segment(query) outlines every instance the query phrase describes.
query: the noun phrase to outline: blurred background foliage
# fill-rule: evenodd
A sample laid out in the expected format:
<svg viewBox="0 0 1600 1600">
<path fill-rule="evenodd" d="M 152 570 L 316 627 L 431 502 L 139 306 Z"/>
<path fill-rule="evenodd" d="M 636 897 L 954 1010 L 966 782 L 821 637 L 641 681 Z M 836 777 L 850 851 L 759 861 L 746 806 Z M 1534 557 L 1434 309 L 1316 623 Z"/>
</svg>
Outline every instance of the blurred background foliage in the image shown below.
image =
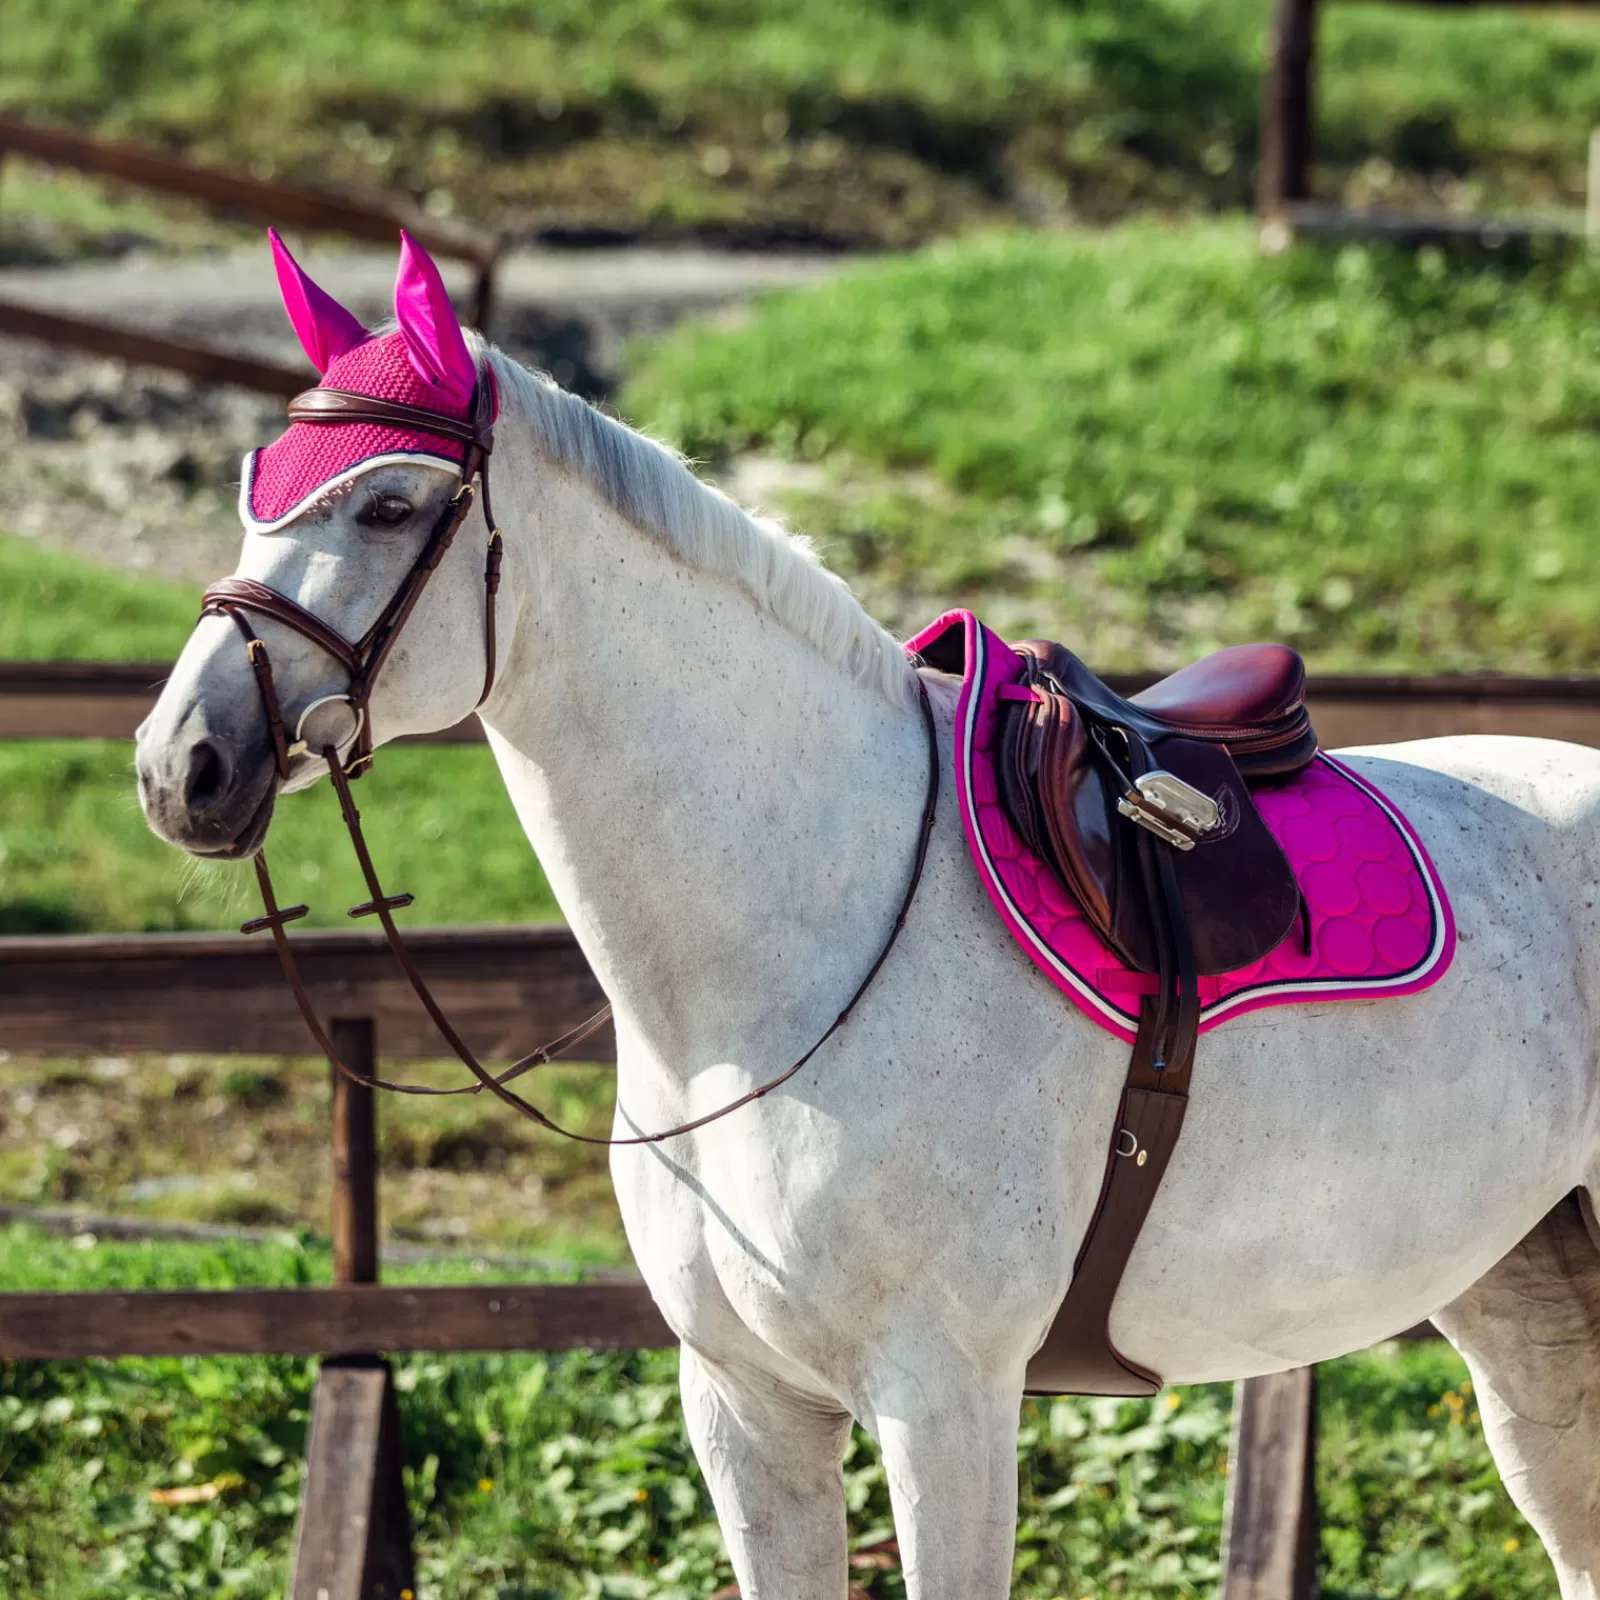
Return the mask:
<svg viewBox="0 0 1600 1600">
<path fill-rule="evenodd" d="M 1105 221 L 1144 208 L 1186 213 L 1247 205 L 1252 192 L 1265 5 L 1259 0 L 754 0 L 459 0 L 443 12 L 428 0 L 232 0 L 7 0 L 0 106 L 248 165 L 259 173 L 405 189 L 436 212 L 516 225 L 810 237 L 901 245 L 984 220 Z M 1600 95 L 1600 36 L 1580 14 L 1439 14 L 1351 4 L 1325 10 L 1318 107 L 1324 191 L 1354 198 L 1425 198 L 1445 205 L 1534 207 L 1582 203 L 1587 122 Z"/>
<path fill-rule="evenodd" d="M 1592 530 L 1600 483 L 1593 441 L 1600 414 L 1600 273 L 1584 260 L 1452 264 L 1435 248 L 1412 254 L 1358 245 L 1261 255 L 1247 223 L 1139 224 L 1109 230 L 992 234 L 861 269 L 814 290 L 774 297 L 733 328 L 684 327 L 639 356 L 622 398 L 625 407 L 735 479 L 769 457 L 789 508 L 885 618 L 908 633 L 944 604 L 969 603 L 1014 637 L 1056 629 L 1101 667 L 1172 666 L 1218 644 L 1269 636 L 1300 646 L 1323 670 L 1583 670 L 1600 642 L 1600 558 Z"/>
</svg>

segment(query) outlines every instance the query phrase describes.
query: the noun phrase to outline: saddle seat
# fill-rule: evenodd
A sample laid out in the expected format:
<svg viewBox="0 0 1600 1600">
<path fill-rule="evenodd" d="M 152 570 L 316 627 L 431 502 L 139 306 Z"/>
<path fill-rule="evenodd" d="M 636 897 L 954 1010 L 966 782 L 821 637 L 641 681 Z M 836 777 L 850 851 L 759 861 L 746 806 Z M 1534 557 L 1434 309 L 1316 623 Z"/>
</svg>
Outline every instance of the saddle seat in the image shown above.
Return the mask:
<svg viewBox="0 0 1600 1600">
<path fill-rule="evenodd" d="M 1215 652 L 1128 699 L 1116 694 L 1064 645 L 1024 640 L 1013 647 L 1025 664 L 1022 681 L 1004 689 L 996 775 L 1002 803 L 1025 844 L 1053 868 L 1107 944 L 1134 970 L 1165 971 L 1172 965 L 1172 922 L 1182 920 L 1193 949 L 1194 970 L 1205 976 L 1231 972 L 1260 960 L 1287 936 L 1302 906 L 1294 872 L 1249 795 L 1249 784 L 1285 779 L 1304 768 L 1318 748 L 1304 703 L 1304 666 L 1296 651 L 1274 644 L 1236 646 Z M 1140 800 L 1141 780 L 1174 778 L 1214 818 L 1184 839 L 1151 828 Z M 1171 885 L 1165 894 L 1157 892 L 1157 870 Z"/>
<path fill-rule="evenodd" d="M 1318 746 L 1304 705 L 1305 669 L 1299 653 L 1280 644 L 1252 644 L 1229 647 L 1213 652 L 1127 699 L 1116 694 L 1064 647 L 1040 641 L 1026 641 L 1015 647 L 1041 664 L 1044 678 L 1058 681 L 1061 691 L 1104 720 L 1125 725 L 1148 741 L 1175 735 L 1225 747 L 1244 779 L 1258 781 L 1290 776 L 1304 768 Z"/>
<path fill-rule="evenodd" d="M 1232 748 L 1274 740 L 1285 752 L 1293 742 L 1278 739 L 1292 723 L 1299 738 L 1301 725 L 1309 726 L 1304 717 L 1305 671 L 1300 653 L 1278 643 L 1236 645 L 1215 651 L 1130 697 L 1130 703 L 1177 731 L 1193 737 L 1220 739 Z M 1297 771 L 1305 762 L 1299 751 L 1278 757 Z"/>
</svg>

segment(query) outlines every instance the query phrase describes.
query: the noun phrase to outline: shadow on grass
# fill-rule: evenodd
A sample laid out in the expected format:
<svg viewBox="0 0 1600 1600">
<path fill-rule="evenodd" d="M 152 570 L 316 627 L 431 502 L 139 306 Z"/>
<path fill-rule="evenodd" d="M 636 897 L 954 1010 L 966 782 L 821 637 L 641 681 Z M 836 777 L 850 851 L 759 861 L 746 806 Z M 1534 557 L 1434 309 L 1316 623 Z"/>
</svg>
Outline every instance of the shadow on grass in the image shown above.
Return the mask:
<svg viewBox="0 0 1600 1600">
<path fill-rule="evenodd" d="M 41 900 L 24 899 L 10 902 L 0 902 L 0 936 L 22 936 L 60 934 L 87 931 L 88 924 L 84 918 L 65 905 Z"/>
</svg>

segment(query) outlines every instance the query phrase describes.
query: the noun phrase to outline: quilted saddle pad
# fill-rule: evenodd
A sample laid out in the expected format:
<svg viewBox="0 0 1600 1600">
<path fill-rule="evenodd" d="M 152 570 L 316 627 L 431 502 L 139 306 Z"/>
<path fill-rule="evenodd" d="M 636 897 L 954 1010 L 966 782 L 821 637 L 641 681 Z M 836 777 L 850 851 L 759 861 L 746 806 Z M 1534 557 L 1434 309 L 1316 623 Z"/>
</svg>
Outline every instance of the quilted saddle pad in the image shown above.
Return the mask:
<svg viewBox="0 0 1600 1600">
<path fill-rule="evenodd" d="M 1336 759 L 1320 751 L 1304 771 L 1289 781 L 1251 790 L 1261 815 L 1289 858 L 1311 914 L 1310 954 L 1299 920 L 1284 941 L 1259 963 L 1200 981 L 1202 1033 L 1245 1011 L 1283 1003 L 1406 995 L 1425 989 L 1445 974 L 1455 951 L 1455 929 L 1447 896 L 1429 857 L 1403 816 L 1378 790 Z M 955 778 L 964 830 L 977 872 L 997 912 L 1035 963 L 1088 1016 L 1125 1041 L 1135 1038 L 1141 994 L 1155 992 L 1155 977 L 1129 968 L 1102 942 L 1050 866 L 1026 849 L 1000 803 L 995 771 L 1000 689 L 1022 678 L 1022 659 L 967 611 L 951 611 L 906 643 L 913 658 L 952 629 L 962 629 L 965 663 L 955 722 Z"/>
</svg>

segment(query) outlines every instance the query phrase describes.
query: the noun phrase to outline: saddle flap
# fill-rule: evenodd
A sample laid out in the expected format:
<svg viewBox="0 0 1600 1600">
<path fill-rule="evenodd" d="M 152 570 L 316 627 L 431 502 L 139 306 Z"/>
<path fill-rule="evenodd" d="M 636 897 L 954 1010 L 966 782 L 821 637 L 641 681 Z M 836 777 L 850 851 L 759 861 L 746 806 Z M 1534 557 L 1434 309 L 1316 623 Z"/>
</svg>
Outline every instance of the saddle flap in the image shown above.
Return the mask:
<svg viewBox="0 0 1600 1600">
<path fill-rule="evenodd" d="M 1290 933 L 1300 909 L 1300 891 L 1290 863 L 1259 812 L 1228 751 L 1223 746 L 1171 736 L 1155 742 L 1151 749 L 1158 763 L 1216 801 L 1219 815 L 1216 825 L 1198 838 L 1192 850 L 1174 853 L 1175 870 L 1200 975 L 1219 975 L 1260 961 Z"/>
<path fill-rule="evenodd" d="M 1113 829 L 1114 799 L 1107 794 L 1102 774 L 1092 758 L 1084 719 L 1067 696 L 1045 692 L 1033 704 L 1022 704 L 1002 723 L 1000 759 L 996 770 L 1004 806 L 1032 853 L 1051 863 L 1072 895 L 1096 927 L 1115 944 L 1116 908 L 1123 897 L 1121 879 L 1125 861 Z"/>
<path fill-rule="evenodd" d="M 1129 765 L 1118 753 L 1119 721 L 1063 692 L 1053 647 L 1020 647 L 1031 697 L 1009 703 L 1002 714 L 997 775 L 1001 801 L 1027 847 L 1054 869 L 1105 943 L 1130 966 L 1146 972 L 1158 970 L 1160 936 L 1138 858 L 1139 827 L 1117 808 L 1131 782 Z M 1301 905 L 1298 884 L 1283 852 L 1263 821 L 1226 747 L 1153 728 L 1141 744 L 1151 762 L 1216 803 L 1216 823 L 1198 836 L 1193 848 L 1171 853 L 1200 975 L 1229 973 L 1262 959 L 1289 934 Z"/>
</svg>

